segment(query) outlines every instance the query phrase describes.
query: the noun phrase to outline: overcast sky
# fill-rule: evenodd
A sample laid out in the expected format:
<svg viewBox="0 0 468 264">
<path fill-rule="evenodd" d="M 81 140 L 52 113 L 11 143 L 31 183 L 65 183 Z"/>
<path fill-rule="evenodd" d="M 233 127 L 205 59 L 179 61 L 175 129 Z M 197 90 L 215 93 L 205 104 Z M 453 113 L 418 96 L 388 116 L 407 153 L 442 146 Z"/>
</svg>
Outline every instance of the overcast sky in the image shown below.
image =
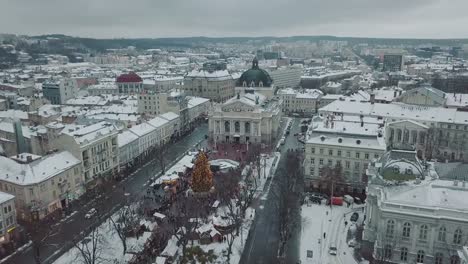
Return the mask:
<svg viewBox="0 0 468 264">
<path fill-rule="evenodd" d="M 126 37 L 169 37 L 202 36 L 218 37 L 225 36 L 282 36 L 305 35 L 325 35 L 371 37 L 436 38 L 468 38 L 468 0 L 0 0 L 0 33 L 27 34 L 31 35 L 57 33 L 77 36 L 103 38 Z"/>
</svg>

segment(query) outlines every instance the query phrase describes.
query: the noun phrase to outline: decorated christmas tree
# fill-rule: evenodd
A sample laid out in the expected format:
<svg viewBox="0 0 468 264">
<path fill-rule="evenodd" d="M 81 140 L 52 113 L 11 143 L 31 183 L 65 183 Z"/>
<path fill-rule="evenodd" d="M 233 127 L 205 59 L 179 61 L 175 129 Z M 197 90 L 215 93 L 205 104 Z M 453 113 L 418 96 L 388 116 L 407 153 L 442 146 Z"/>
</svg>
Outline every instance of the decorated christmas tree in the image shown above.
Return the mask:
<svg viewBox="0 0 468 264">
<path fill-rule="evenodd" d="M 212 188 L 213 184 L 212 174 L 208 160 L 206 155 L 202 150 L 198 155 L 192 174 L 192 190 L 195 192 L 208 192 Z"/>
</svg>

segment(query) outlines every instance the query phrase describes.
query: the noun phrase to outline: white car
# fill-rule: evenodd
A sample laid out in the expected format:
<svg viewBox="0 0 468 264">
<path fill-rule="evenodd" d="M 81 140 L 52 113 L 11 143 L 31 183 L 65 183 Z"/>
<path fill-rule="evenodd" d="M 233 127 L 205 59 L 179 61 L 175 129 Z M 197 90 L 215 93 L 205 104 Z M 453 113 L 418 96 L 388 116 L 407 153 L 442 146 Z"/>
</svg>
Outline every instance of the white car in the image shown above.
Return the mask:
<svg viewBox="0 0 468 264">
<path fill-rule="evenodd" d="M 332 255 L 337 255 L 337 249 L 335 245 L 331 244 L 329 248 L 329 254 Z"/>
<path fill-rule="evenodd" d="M 356 245 L 356 241 L 353 239 L 352 239 L 348 242 L 348 246 L 354 248 Z"/>
<path fill-rule="evenodd" d="M 92 208 L 92 210 L 91 208 L 89 212 L 88 210 L 88 212 L 85 216 L 85 219 L 89 219 L 93 217 L 97 212 L 98 211 L 94 208 Z"/>
</svg>

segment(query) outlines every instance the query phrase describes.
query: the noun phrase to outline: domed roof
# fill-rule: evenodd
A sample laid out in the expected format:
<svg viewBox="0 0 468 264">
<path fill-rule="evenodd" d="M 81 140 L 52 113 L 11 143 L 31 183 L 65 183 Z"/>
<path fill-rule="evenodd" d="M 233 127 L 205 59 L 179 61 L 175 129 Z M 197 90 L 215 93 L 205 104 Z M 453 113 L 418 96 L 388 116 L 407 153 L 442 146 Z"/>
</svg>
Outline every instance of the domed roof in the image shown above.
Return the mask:
<svg viewBox="0 0 468 264">
<path fill-rule="evenodd" d="M 122 74 L 116 78 L 116 82 L 119 83 L 136 83 L 141 82 L 143 81 L 141 77 L 135 73 L 134 72 L 130 72 L 126 74 Z"/>
<path fill-rule="evenodd" d="M 257 58 L 254 58 L 253 62 L 252 63 L 252 68 L 244 72 L 238 80 L 237 85 L 238 86 L 244 86 L 253 87 L 251 86 L 260 87 L 260 86 L 267 87 L 271 87 L 271 86 L 273 82 L 269 74 L 264 70 L 259 68 Z"/>
</svg>

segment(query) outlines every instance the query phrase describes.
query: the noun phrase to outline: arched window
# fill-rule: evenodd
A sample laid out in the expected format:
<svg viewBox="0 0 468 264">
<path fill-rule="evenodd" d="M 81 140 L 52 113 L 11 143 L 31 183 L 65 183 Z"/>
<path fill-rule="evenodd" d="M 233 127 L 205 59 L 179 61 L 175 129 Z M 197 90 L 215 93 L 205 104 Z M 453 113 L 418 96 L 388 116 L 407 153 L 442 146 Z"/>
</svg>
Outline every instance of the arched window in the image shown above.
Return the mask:
<svg viewBox="0 0 468 264">
<path fill-rule="evenodd" d="M 437 264 L 442 264 L 443 262 L 443 254 L 441 253 L 437 253 L 435 254 L 434 263 Z"/>
<path fill-rule="evenodd" d="M 387 223 L 386 232 L 386 236 L 389 237 L 393 237 L 394 233 L 395 224 L 394 220 L 388 220 Z"/>
<path fill-rule="evenodd" d="M 418 132 L 414 130 L 412 131 L 411 132 L 411 142 L 413 145 L 417 143 L 417 136 Z"/>
<path fill-rule="evenodd" d="M 395 134 L 394 128 L 390 128 L 390 142 L 392 142 L 394 138 L 394 134 Z"/>
<path fill-rule="evenodd" d="M 407 222 L 405 222 L 403 226 L 403 231 L 402 236 L 406 238 L 410 237 L 411 228 L 411 224 Z"/>
<path fill-rule="evenodd" d="M 244 80 L 242 86 L 245 87 L 247 87 L 247 82 L 245 81 Z"/>
<path fill-rule="evenodd" d="M 417 255 L 416 262 L 419 263 L 424 263 L 424 259 L 425 253 L 423 250 L 419 250 L 417 253 Z"/>
<path fill-rule="evenodd" d="M 450 258 L 450 264 L 460 264 L 460 260 L 459 256 L 455 255 L 452 255 Z"/>
<path fill-rule="evenodd" d="M 462 238 L 462 230 L 458 228 L 455 232 L 453 238 L 453 243 L 456 244 L 461 244 Z"/>
<path fill-rule="evenodd" d="M 229 134 L 230 130 L 230 122 L 229 121 L 225 121 L 224 126 L 225 133 L 226 132 L 228 132 Z"/>
<path fill-rule="evenodd" d="M 255 87 L 255 82 L 253 80 L 250 84 L 250 87 Z"/>
<path fill-rule="evenodd" d="M 408 257 L 408 249 L 406 247 L 402 247 L 401 249 L 400 258 L 401 261 L 407 261 Z"/>
<path fill-rule="evenodd" d="M 238 133 L 240 132 L 240 124 L 237 120 L 235 123 L 235 132 Z"/>
<path fill-rule="evenodd" d="M 261 80 L 259 83 L 259 87 L 263 87 L 263 82 Z"/>
<path fill-rule="evenodd" d="M 440 227 L 439 230 L 438 237 L 438 241 L 445 242 L 446 240 L 446 228 L 444 227 Z"/>
<path fill-rule="evenodd" d="M 420 227 L 419 238 L 419 239 L 424 240 L 428 239 L 427 238 L 428 231 L 428 227 L 427 225 L 423 225 Z"/>
<path fill-rule="evenodd" d="M 384 258 L 388 260 L 391 260 L 392 256 L 392 246 L 390 245 L 385 245 L 384 250 Z"/>
<path fill-rule="evenodd" d="M 246 122 L 245 125 L 245 133 L 250 133 L 250 122 Z"/>
</svg>

